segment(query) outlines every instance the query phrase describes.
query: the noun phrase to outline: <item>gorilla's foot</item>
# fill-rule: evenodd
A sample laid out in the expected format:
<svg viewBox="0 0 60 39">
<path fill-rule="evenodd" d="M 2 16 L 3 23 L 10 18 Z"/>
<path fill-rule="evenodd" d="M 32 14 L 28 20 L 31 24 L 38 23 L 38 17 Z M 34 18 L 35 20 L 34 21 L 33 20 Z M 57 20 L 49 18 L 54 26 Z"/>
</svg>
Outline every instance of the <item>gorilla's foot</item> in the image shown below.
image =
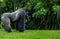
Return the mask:
<svg viewBox="0 0 60 39">
<path fill-rule="evenodd" d="M 18 31 L 20 32 L 24 32 L 25 28 L 24 26 L 18 26 Z"/>
<path fill-rule="evenodd" d="M 5 31 L 9 32 L 13 32 L 10 30 L 5 30 Z"/>
<path fill-rule="evenodd" d="M 24 32 L 24 30 L 19 30 L 19 32 Z"/>
<path fill-rule="evenodd" d="M 24 29 L 18 29 L 19 32 L 24 32 Z"/>
<path fill-rule="evenodd" d="M 16 31 L 23 32 L 24 32 L 24 30 L 16 29 Z"/>
<path fill-rule="evenodd" d="M 5 31 L 9 32 L 13 32 L 11 30 L 11 28 L 5 28 Z"/>
<path fill-rule="evenodd" d="M 12 32 L 11 29 L 6 30 L 5 28 L 5 31 L 10 32 Z"/>
</svg>

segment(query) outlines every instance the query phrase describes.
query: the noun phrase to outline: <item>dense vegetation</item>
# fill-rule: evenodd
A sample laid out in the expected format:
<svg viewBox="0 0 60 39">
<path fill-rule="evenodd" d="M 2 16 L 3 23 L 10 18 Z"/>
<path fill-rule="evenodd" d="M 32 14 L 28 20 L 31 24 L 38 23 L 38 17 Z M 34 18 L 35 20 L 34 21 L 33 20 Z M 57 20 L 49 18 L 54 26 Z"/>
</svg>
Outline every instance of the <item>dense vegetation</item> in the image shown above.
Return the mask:
<svg viewBox="0 0 60 39">
<path fill-rule="evenodd" d="M 26 23 L 26 29 L 60 29 L 60 2 L 59 4 L 60 0 L 0 0 L 0 17 L 2 13 L 7 12 L 12 12 L 20 8 L 25 6 L 26 8 L 27 6 L 27 10 L 28 8 L 30 18 L 29 19 Z"/>
</svg>

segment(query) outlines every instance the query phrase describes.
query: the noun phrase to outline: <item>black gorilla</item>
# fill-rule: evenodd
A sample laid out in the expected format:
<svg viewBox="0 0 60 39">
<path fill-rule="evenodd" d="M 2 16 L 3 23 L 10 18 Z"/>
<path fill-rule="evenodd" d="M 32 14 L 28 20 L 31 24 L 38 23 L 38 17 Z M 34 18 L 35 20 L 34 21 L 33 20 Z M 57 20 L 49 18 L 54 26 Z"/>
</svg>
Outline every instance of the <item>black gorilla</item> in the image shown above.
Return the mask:
<svg viewBox="0 0 60 39">
<path fill-rule="evenodd" d="M 27 15 L 28 17 L 28 12 L 27 12 L 25 7 L 20 9 L 19 9 L 14 12 L 10 13 L 11 12 L 3 13 L 1 16 L 1 20 L 3 24 L 4 29 L 9 32 L 11 32 L 11 24 L 10 26 L 11 22 L 15 22 L 16 29 L 22 32 L 25 30 L 25 22 Z"/>
</svg>

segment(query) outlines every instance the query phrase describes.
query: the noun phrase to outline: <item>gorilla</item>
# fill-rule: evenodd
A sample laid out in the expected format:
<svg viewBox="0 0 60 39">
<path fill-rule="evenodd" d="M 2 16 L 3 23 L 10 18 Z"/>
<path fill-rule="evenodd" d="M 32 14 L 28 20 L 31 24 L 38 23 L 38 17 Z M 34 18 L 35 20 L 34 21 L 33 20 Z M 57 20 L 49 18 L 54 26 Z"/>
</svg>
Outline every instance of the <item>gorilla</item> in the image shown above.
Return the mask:
<svg viewBox="0 0 60 39">
<path fill-rule="evenodd" d="M 11 12 L 3 13 L 1 16 L 1 21 L 3 25 L 4 30 L 8 32 L 11 32 L 12 31 L 11 26 L 11 22 L 15 22 L 14 26 L 15 25 L 16 26 L 16 30 L 20 31 L 18 32 L 23 32 L 25 29 L 25 21 L 27 17 L 28 19 L 28 13 L 26 9 L 26 7 L 22 7 L 24 8 L 21 8 L 15 11 L 10 13 Z"/>
</svg>

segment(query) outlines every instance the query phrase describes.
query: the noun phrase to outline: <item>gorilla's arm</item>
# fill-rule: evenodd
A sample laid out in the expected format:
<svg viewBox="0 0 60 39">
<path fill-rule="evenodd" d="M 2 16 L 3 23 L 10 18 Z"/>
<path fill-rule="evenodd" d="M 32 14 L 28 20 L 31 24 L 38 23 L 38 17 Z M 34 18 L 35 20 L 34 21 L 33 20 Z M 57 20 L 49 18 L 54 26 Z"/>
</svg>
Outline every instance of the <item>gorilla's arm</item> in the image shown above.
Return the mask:
<svg viewBox="0 0 60 39">
<path fill-rule="evenodd" d="M 10 21 L 10 15 L 11 17 L 10 13 L 5 13 L 1 15 L 1 20 L 3 24 L 4 29 L 9 32 L 11 32 L 11 28 Z"/>
</svg>

